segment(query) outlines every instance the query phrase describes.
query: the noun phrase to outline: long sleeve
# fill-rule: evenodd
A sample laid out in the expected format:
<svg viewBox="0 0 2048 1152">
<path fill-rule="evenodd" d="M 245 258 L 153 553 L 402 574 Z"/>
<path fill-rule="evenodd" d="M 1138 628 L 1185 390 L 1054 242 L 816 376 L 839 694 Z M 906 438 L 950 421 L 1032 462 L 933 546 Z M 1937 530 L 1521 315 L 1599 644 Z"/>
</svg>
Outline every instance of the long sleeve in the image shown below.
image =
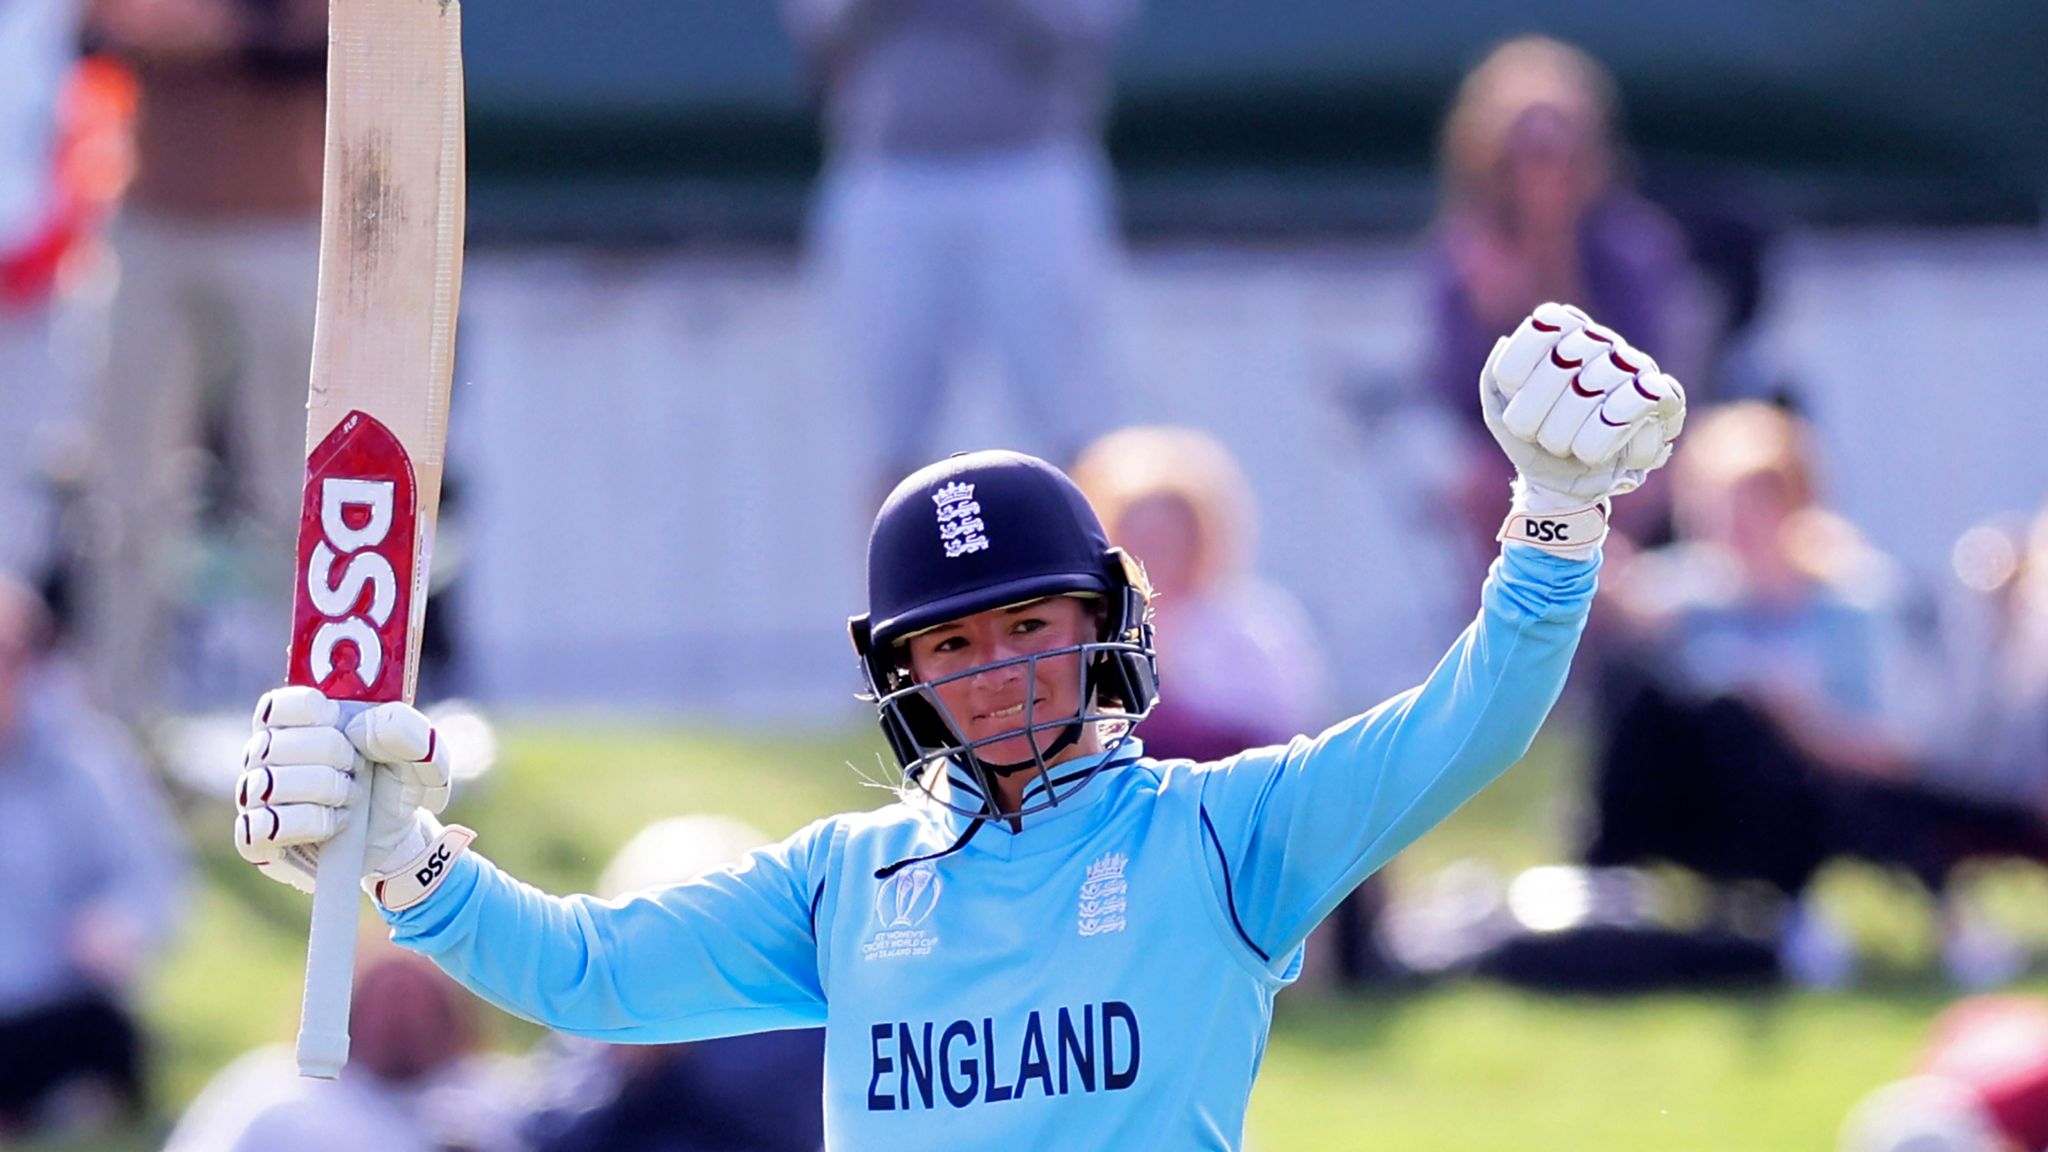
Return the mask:
<svg viewBox="0 0 2048 1152">
<path fill-rule="evenodd" d="M 1564 560 L 1521 545 L 1509 545 L 1484 584 L 1481 612 L 1423 684 L 1314 737 L 1244 754 L 1206 769 L 1202 782 L 1201 831 L 1212 849 L 1211 872 L 1247 940 L 1280 967 L 1318 921 L 1358 883 L 1484 788 L 1524 755 L 1561 690 L 1594 593 L 1598 564 Z"/>
<path fill-rule="evenodd" d="M 811 903 L 820 886 L 828 822 L 819 822 L 778 845 L 758 850 L 735 869 L 716 871 L 692 882 L 608 902 L 587 896 L 553 897 L 517 881 L 473 852 L 458 857 L 446 882 L 426 901 L 402 912 L 386 912 L 396 943 L 430 958 L 476 994 L 505 1010 L 567 1033 L 615 1042 L 667 1043 L 824 1023 L 825 1011 Z"/>
</svg>

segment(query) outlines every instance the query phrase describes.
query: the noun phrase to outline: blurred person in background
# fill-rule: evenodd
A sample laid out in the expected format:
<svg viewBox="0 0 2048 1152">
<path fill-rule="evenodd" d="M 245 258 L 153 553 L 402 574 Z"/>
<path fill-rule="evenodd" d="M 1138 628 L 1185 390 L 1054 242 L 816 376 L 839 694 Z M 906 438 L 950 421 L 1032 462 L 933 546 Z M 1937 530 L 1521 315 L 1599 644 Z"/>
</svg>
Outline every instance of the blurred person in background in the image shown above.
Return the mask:
<svg viewBox="0 0 2048 1152">
<path fill-rule="evenodd" d="M 610 1045 L 571 1039 L 551 1040 L 542 1072 L 553 1101 L 528 1124 L 528 1145 L 536 1152 L 816 1152 L 823 1147 L 823 1030 L 814 1028 L 767 1032 L 672 1045 Z M 728 817 L 697 815 L 662 820 L 643 829 L 610 861 L 599 881 L 597 893 L 608 900 L 695 880 L 709 871 L 740 866 L 750 852 L 770 844 L 770 838 L 745 823 Z"/>
<path fill-rule="evenodd" d="M 2032 997 L 1988 996 L 1966 999 L 1945 1010 L 1932 1027 L 1913 1076 L 1876 1089 L 1852 1109 L 1841 1131 L 1840 1152 L 2041 1152 L 2048 1147 L 2048 1003 Z"/>
<path fill-rule="evenodd" d="M 1685 238 L 1666 214 L 1630 189 L 1615 81 L 1601 64 L 1575 46 L 1538 35 L 1501 43 L 1462 81 L 1441 133 L 1438 210 L 1429 257 L 1434 297 L 1433 361 L 1427 369 L 1433 392 L 1467 427 L 1464 479 L 1455 497 L 1483 558 L 1493 550 L 1495 495 L 1509 478 L 1467 398 L 1470 378 L 1486 360 L 1497 335 L 1544 300 L 1572 300 L 1629 337 L 1637 348 L 1655 348 L 1679 376 L 1671 350 L 1675 293 L 1688 277 Z M 1629 534 L 1656 534 L 1666 501 L 1656 481 L 1629 503 L 1616 527 Z"/>
<path fill-rule="evenodd" d="M 890 484 L 926 459 L 949 375 L 974 336 L 990 342 L 1009 385 L 1028 449 L 1069 464 L 1110 403 L 1106 338 L 1112 283 L 1119 257 L 1111 173 L 1101 142 L 1110 94 L 1110 61 L 1116 40 L 1135 15 L 1138 0 L 1004 0 L 966 5 L 940 0 L 782 0 L 785 19 L 823 108 L 827 156 L 812 223 L 811 251 L 837 357 L 869 407 L 881 476 Z"/>
<path fill-rule="evenodd" d="M 1609 584 L 1626 651 L 1605 672 L 1604 723 L 1586 862 L 1604 866 L 1668 860 L 1718 882 L 1762 881 L 1788 897 L 1803 898 L 1820 867 L 1840 855 L 1906 868 L 1936 892 L 1946 883 L 1940 828 L 1955 809 L 1932 783 L 1928 760 L 1931 726 L 1943 703 L 1933 645 L 1914 622 L 1914 598 L 1893 564 L 1821 502 L 1816 452 L 1806 422 L 1780 407 L 1745 401 L 1709 412 L 1697 420 L 1673 483 L 1679 543 L 1635 557 Z M 1799 899 L 1788 918 L 1781 956 L 1789 975 L 1830 986 L 1848 980 L 1855 960 L 1848 940 L 1810 900 Z"/>
<path fill-rule="evenodd" d="M 51 323 L 58 266 L 75 237 L 78 221 L 58 179 L 60 99 L 76 57 L 81 0 L 12 0 L 0 6 L 0 572 L 35 573 L 48 564 L 52 514 L 39 473 L 43 439 L 58 416 L 66 392 L 53 353 Z"/>
<path fill-rule="evenodd" d="M 1277 744 L 1327 723 L 1328 691 L 1325 658 L 1306 612 L 1291 594 L 1252 570 L 1257 518 L 1250 486 L 1229 449 L 1205 431 L 1153 426 L 1125 428 L 1096 440 L 1082 452 L 1072 475 L 1101 517 L 1111 543 L 1127 549 L 1143 563 L 1154 590 L 1155 647 L 1173 671 L 1172 691 L 1148 714 L 1143 731 L 1148 753 L 1161 759 L 1220 760 L 1249 749 Z M 1383 975 L 1387 966 L 1374 938 L 1383 885 L 1373 876 L 1337 907 L 1310 939 L 1304 979 L 1320 976 L 1355 982 Z"/>
<path fill-rule="evenodd" d="M 429 962 L 391 948 L 380 948 L 360 962 L 351 1001 L 349 1062 L 338 1080 L 324 1081 L 299 1077 L 291 1050 L 281 1045 L 256 1049 L 223 1068 L 193 1101 L 167 1141 L 165 1152 L 442 1152 L 514 1152 L 522 1147 L 516 1136 L 521 1083 L 507 1059 L 481 1053 L 476 1003 Z"/>
<path fill-rule="evenodd" d="M 1207 433 L 1185 428 L 1133 427 L 1109 434 L 1089 445 L 1075 465 L 1073 477 L 1099 513 L 1112 543 L 1125 548 L 1144 563 L 1156 596 L 1154 618 L 1157 648 L 1174 670 L 1173 693 L 1149 714 L 1144 731 L 1148 752 L 1165 759 L 1213 760 L 1288 739 L 1328 720 L 1325 662 L 1306 613 L 1291 594 L 1252 571 L 1256 515 L 1248 483 L 1227 448 Z"/>
<path fill-rule="evenodd" d="M 2024 526 L 2010 527 L 2004 522 L 1982 523 L 1962 535 L 1952 552 L 1954 581 L 1944 602 L 1945 677 L 1950 703 L 1943 714 L 1950 722 L 1931 751 L 1935 782 L 1958 793 L 2031 817 L 2035 823 L 2048 818 L 2048 502 Z"/>
<path fill-rule="evenodd" d="M 322 0 L 90 0 L 87 28 L 90 44 L 128 65 L 139 81 L 133 183 L 109 237 L 119 275 L 107 317 L 106 356 L 92 403 L 94 519 L 80 621 L 96 689 L 108 708 L 130 724 L 148 721 L 165 703 L 173 609 L 181 594 L 180 568 L 197 501 L 195 457 L 206 411 L 219 411 L 243 512 L 255 536 L 245 554 L 277 561 L 257 578 L 258 597 L 275 606 L 275 634 L 284 628 L 303 467 L 305 385 L 311 357 L 321 198 L 327 4 Z"/>
<path fill-rule="evenodd" d="M 2048 865 L 2048 503 L 2025 525 L 1993 520 L 1966 531 L 1952 550 L 1952 581 L 1941 602 L 1941 699 L 1920 780 L 1925 786 L 1926 831 L 1915 846 L 1914 872 L 1943 896 L 1944 960 L 1971 986 L 1992 985 L 2019 975 L 2028 959 L 2024 948 L 1967 899 L 1967 893 L 1952 881 L 1963 864 L 1978 859 L 2021 859 Z"/>
<path fill-rule="evenodd" d="M 118 726 L 84 707 L 47 650 L 51 621 L 42 603 L 24 584 L 0 574 L 0 1138 L 39 1128 L 92 1126 L 144 1106 L 144 1047 L 130 1002 L 139 979 L 175 925 L 185 864 L 168 808 Z"/>
</svg>

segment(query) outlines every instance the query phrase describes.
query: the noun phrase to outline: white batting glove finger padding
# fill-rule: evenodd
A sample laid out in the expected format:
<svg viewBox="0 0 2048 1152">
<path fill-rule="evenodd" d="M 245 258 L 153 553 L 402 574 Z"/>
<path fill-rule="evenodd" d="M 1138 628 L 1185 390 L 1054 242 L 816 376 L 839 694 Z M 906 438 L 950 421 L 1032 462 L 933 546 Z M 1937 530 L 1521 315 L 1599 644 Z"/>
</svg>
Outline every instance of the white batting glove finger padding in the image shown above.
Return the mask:
<svg viewBox="0 0 2048 1152">
<path fill-rule="evenodd" d="M 367 760 L 382 763 L 394 763 L 424 761 L 435 751 L 438 739 L 428 718 L 414 707 L 400 703 L 387 703 L 370 708 L 354 717 L 347 725 L 348 738 Z"/>
<path fill-rule="evenodd" d="M 266 876 L 280 881 L 309 894 L 315 890 L 320 846 L 316 844 L 298 844 L 290 845 L 260 844 L 242 854 Z"/>
<path fill-rule="evenodd" d="M 1488 373 L 1506 397 L 1516 396 L 1540 362 L 1546 359 L 1564 335 L 1578 331 L 1592 322 L 1582 311 L 1567 305 L 1547 303 L 1540 306 L 1508 337 L 1496 348 L 1494 362 L 1490 364 Z"/>
<path fill-rule="evenodd" d="M 1614 345 L 1589 326 L 1564 334 L 1536 365 L 1503 413 L 1503 423 L 1520 439 L 1545 441 L 1546 450 L 1560 451 L 1549 446 L 1560 441 L 1566 449 L 1577 419 L 1586 413 L 1586 400 L 1596 402 L 1604 393 L 1597 384 L 1624 377 L 1609 360 Z M 1559 425 L 1560 410 L 1573 421 L 1569 426 Z M 1599 378 L 1588 378 L 1587 368 L 1592 368 Z"/>
<path fill-rule="evenodd" d="M 1674 385 L 1668 377 L 1659 374 L 1621 376 L 1599 392 L 1593 393 L 1584 419 L 1565 442 L 1556 445 L 1546 437 L 1540 441 L 1547 451 L 1560 456 L 1573 456 L 1589 464 L 1604 464 L 1616 458 L 1638 433 L 1648 430 L 1647 420 L 1663 401 L 1663 393 Z"/>
<path fill-rule="evenodd" d="M 1664 464 L 1684 423 L 1684 389 L 1648 356 L 1577 309 L 1557 303 L 1539 306 L 1514 332 L 1497 343 L 1481 375 L 1481 405 L 1488 427 L 1514 464 L 1523 483 L 1516 507 L 1520 513 L 1530 513 L 1526 493 L 1546 493 L 1535 509 L 1545 517 L 1570 517 L 1639 486 L 1648 472 Z M 1597 522 L 1604 536 L 1604 515 L 1547 526 L 1576 535 L 1570 555 L 1589 556 L 1594 545 L 1581 542 L 1587 528 Z M 1542 544 L 1541 534 L 1532 529 L 1503 537 Z"/>
<path fill-rule="evenodd" d="M 260 698 L 254 711 L 253 727 L 258 730 L 269 728 L 321 727 L 335 728 L 340 724 L 342 706 L 313 688 L 293 686 L 276 689 L 266 693 Z"/>
<path fill-rule="evenodd" d="M 376 763 L 405 788 L 404 800 L 435 814 L 444 810 L 450 797 L 451 775 L 447 753 L 436 729 L 422 712 L 403 703 L 390 703 L 368 709 L 350 721 L 347 728 L 348 738 L 365 759 Z"/>
<path fill-rule="evenodd" d="M 311 688 L 285 688 L 264 695 L 254 712 L 255 732 L 243 748 L 243 771 L 236 784 L 235 840 L 238 852 L 273 876 L 304 888 L 312 875 L 298 876 L 297 866 L 306 862 L 306 854 L 287 862 L 285 850 L 293 846 L 314 846 L 334 836 L 347 821 L 361 760 L 346 736 L 334 726 L 342 716 L 340 706 Z"/>
<path fill-rule="evenodd" d="M 1623 462 L 1631 467 L 1660 468 L 1671 454 L 1672 446 L 1681 434 L 1684 426 L 1688 405 L 1686 393 L 1679 381 L 1659 372 L 1646 381 L 1659 396 L 1659 401 L 1646 420 L 1640 423 L 1637 437 L 1632 440 Z"/>
<path fill-rule="evenodd" d="M 330 727 L 312 728 L 278 728 L 258 730 L 245 745 L 243 762 L 245 770 L 266 766 L 301 764 L 317 764 L 340 770 L 350 769 L 358 759 L 356 749 L 341 731 Z"/>
<path fill-rule="evenodd" d="M 246 810 L 269 805 L 292 804 L 313 804 L 336 808 L 346 807 L 352 797 L 353 779 L 351 772 L 320 764 L 288 764 L 274 767 L 260 764 L 244 773 L 238 782 L 237 793 L 238 809 Z"/>
<path fill-rule="evenodd" d="M 1609 397 L 1629 391 L 1629 385 L 1646 374 L 1656 375 L 1655 362 L 1603 329 L 1590 325 L 1563 334 L 1537 363 L 1502 413 L 1502 422 L 1512 435 L 1537 442 L 1552 455 L 1570 455 L 1575 433 Z"/>
<path fill-rule="evenodd" d="M 237 812 L 236 841 L 239 852 L 253 862 L 274 857 L 278 849 L 295 844 L 319 844 L 332 838 L 348 820 L 347 810 L 321 804 L 298 803 L 275 805 L 261 805 Z"/>
<path fill-rule="evenodd" d="M 1581 427 L 1570 449 L 1573 455 L 1591 464 L 1603 464 L 1618 458 L 1624 468 L 1648 471 L 1660 465 L 1683 420 L 1684 391 L 1675 379 L 1661 373 L 1647 373 L 1630 379 L 1625 385 L 1610 392 L 1594 418 Z"/>
</svg>

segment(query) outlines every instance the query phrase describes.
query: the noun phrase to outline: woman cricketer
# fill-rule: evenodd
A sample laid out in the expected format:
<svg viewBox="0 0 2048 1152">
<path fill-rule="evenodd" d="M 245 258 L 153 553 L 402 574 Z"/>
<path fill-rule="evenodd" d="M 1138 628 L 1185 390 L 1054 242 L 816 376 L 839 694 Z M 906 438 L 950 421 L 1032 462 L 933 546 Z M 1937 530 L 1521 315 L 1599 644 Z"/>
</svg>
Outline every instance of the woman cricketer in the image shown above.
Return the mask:
<svg viewBox="0 0 2048 1152">
<path fill-rule="evenodd" d="M 1665 461 L 1684 418 L 1684 391 L 1649 359 L 1572 307 L 1546 303 L 1494 348 L 1478 389 L 1487 425 L 1520 474 L 1478 615 L 1423 684 L 1322 732 L 1206 764 L 1148 758 L 1139 726 L 1157 693 L 1143 566 L 1108 543 L 1095 514 L 1065 474 L 1031 456 L 995 451 L 954 455 L 908 476 L 879 510 L 868 549 L 868 611 L 851 622 L 852 640 L 905 786 L 895 804 L 821 820 L 727 871 L 616 901 L 550 896 L 518 882 L 471 848 L 476 833 L 435 819 L 449 797 L 446 751 L 423 715 L 400 703 L 351 714 L 309 688 L 278 689 L 260 702 L 235 824 L 238 849 L 271 876 L 309 888 L 320 843 L 335 833 L 350 773 L 375 770 L 366 886 L 401 945 L 431 958 L 487 1002 L 565 1033 L 621 1043 L 663 1043 L 818 1024 L 827 1028 L 826 1126 L 832 1150 L 1066 1149 L 1070 1152 L 1241 1148 L 1248 1097 L 1264 1051 L 1275 993 L 1298 973 L 1305 937 L 1346 893 L 1521 758 L 1560 691 L 1592 598 L 1609 503 Z"/>
</svg>

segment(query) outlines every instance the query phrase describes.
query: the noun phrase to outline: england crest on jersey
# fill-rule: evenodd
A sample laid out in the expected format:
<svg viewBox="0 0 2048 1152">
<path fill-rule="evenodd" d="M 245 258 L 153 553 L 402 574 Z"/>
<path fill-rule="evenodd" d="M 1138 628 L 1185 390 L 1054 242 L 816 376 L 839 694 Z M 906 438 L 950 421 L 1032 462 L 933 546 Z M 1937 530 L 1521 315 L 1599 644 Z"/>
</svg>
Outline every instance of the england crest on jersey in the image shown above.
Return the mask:
<svg viewBox="0 0 2048 1152">
<path fill-rule="evenodd" d="M 1127 890 L 1125 875 L 1128 858 L 1126 854 L 1113 852 L 1104 855 L 1089 866 L 1079 893 L 1077 922 L 1079 934 L 1084 937 L 1122 931 L 1126 928 Z"/>
</svg>

